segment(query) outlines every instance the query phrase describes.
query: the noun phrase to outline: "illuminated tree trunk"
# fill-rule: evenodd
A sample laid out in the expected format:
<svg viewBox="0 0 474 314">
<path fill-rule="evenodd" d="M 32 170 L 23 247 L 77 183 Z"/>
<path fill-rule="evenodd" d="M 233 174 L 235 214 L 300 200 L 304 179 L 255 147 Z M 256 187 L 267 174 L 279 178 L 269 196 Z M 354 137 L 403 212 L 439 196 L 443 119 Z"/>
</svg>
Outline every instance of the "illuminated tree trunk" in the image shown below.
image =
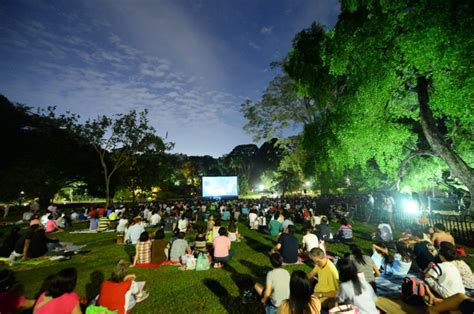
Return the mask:
<svg viewBox="0 0 474 314">
<path fill-rule="evenodd" d="M 445 141 L 442 135 L 437 128 L 432 112 L 429 106 L 429 97 L 428 90 L 430 82 L 425 76 L 419 76 L 417 80 L 417 91 L 420 109 L 420 123 L 424 134 L 431 148 L 435 154 L 446 162 L 450 170 L 451 174 L 467 187 L 471 196 L 471 202 L 469 210 L 470 213 L 474 213 L 473 199 L 474 183 L 474 169 L 469 166 Z"/>
</svg>

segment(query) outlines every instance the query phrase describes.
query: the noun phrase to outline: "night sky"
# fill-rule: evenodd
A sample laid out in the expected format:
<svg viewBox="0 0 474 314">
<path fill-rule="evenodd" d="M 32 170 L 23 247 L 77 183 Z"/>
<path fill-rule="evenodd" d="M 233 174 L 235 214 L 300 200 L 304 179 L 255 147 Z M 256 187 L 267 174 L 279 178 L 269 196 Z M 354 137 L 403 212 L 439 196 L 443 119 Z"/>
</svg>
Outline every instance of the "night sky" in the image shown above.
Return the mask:
<svg viewBox="0 0 474 314">
<path fill-rule="evenodd" d="M 336 23 L 339 7 L 338 0 L 288 1 L 230 1 L 98 1 L 32 1 L 2 0 L 0 6 L 0 92 L 13 101 L 36 107 L 57 106 L 58 112 L 69 111 L 80 115 L 82 120 L 104 114 L 126 113 L 131 109 L 148 109 L 150 121 L 160 135 L 175 143 L 174 151 L 191 155 L 210 155 L 217 157 L 229 152 L 234 146 L 252 142 L 251 136 L 243 131 L 244 119 L 239 109 L 245 98 L 257 100 L 268 83 L 277 73 L 269 67 L 270 63 L 281 59 L 286 55 L 295 34 L 315 21 L 330 27 Z"/>
</svg>

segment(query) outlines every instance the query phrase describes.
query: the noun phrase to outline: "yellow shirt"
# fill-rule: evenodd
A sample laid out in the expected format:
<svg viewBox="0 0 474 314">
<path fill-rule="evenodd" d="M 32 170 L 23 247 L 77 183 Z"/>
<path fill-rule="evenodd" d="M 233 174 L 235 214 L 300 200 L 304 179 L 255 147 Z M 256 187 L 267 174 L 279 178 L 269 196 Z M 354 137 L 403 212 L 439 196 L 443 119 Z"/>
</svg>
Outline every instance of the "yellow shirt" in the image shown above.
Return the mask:
<svg viewBox="0 0 474 314">
<path fill-rule="evenodd" d="M 328 260 L 326 265 L 322 268 L 315 266 L 314 271 L 318 279 L 314 292 L 317 294 L 320 293 L 324 293 L 332 291 L 337 291 L 339 284 L 339 275 L 337 270 L 334 264 L 329 260 Z M 321 303 L 323 303 L 328 299 L 325 297 L 320 298 Z"/>
</svg>

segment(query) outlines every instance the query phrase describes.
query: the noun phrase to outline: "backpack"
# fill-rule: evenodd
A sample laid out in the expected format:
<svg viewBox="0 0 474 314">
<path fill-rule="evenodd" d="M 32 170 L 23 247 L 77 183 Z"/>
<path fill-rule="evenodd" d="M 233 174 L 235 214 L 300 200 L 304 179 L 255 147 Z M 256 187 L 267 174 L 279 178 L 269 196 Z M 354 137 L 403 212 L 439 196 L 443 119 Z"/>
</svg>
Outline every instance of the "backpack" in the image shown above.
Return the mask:
<svg viewBox="0 0 474 314">
<path fill-rule="evenodd" d="M 411 305 L 424 305 L 424 297 L 426 294 L 426 288 L 424 282 L 420 281 L 415 278 L 411 277 L 404 277 L 401 288 L 401 297 L 404 302 Z"/>
<path fill-rule="evenodd" d="M 198 271 L 210 270 L 210 265 L 211 264 L 208 257 L 206 253 L 200 252 L 198 255 L 195 266 L 195 270 Z"/>
<path fill-rule="evenodd" d="M 87 314 L 117 314 L 117 311 L 115 310 L 109 310 L 108 308 L 91 304 L 91 305 L 88 306 L 85 312 Z"/>
</svg>

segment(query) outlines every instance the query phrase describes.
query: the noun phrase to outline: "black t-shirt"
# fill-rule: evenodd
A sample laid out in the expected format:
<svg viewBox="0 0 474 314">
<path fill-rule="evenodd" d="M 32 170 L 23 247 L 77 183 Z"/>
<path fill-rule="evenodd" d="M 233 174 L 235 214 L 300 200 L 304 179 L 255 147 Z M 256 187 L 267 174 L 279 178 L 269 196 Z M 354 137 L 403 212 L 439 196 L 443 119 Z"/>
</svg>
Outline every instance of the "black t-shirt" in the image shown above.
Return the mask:
<svg viewBox="0 0 474 314">
<path fill-rule="evenodd" d="M 36 231 L 29 230 L 24 236 L 19 239 L 15 245 L 15 252 L 22 254 L 24 246 L 26 240 L 30 240 L 30 244 L 28 250 L 28 257 L 33 258 L 42 256 L 46 254 L 48 250 L 47 245 L 48 240 L 45 234 L 44 235 L 44 230 L 40 230 Z"/>
<path fill-rule="evenodd" d="M 280 250 L 279 251 L 283 259 L 283 262 L 288 264 L 297 262 L 297 257 L 299 245 L 299 241 L 294 236 L 286 234 L 282 234 L 278 242 L 281 246 Z"/>
<path fill-rule="evenodd" d="M 428 242 L 426 241 L 415 243 L 413 251 L 416 258 L 416 260 L 417 264 L 422 271 L 426 269 L 429 263 L 434 261 L 435 257 L 431 254 L 428 248 Z"/>
<path fill-rule="evenodd" d="M 316 234 L 320 240 L 329 240 L 331 231 L 329 225 L 325 223 L 321 223 L 317 228 L 317 230 Z"/>
</svg>

